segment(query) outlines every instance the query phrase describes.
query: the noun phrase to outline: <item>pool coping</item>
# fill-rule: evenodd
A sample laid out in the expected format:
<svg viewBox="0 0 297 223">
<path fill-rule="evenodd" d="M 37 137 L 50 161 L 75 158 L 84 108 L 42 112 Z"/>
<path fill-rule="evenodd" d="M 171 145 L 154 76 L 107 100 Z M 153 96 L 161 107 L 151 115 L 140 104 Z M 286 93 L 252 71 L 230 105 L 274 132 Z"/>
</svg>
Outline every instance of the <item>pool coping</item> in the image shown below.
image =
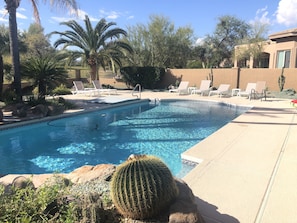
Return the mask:
<svg viewBox="0 0 297 223">
<path fill-rule="evenodd" d="M 83 108 L 75 109 L 71 109 L 67 110 L 62 114 L 54 116 L 38 117 L 34 117 L 36 118 L 22 120 L 13 122 L 8 124 L 0 125 L 0 132 L 8 129 L 20 127 L 26 125 L 34 124 L 37 123 L 50 121 L 63 118 L 70 117 L 76 115 L 87 113 L 91 112 L 104 110 L 106 109 L 115 108 L 120 106 L 133 104 L 140 103 L 148 101 L 148 99 L 134 99 L 136 100 L 131 100 L 123 101 L 116 103 L 109 104 L 107 103 L 101 104 L 97 104 L 101 106 L 97 106 L 99 107 L 94 106 L 90 109 Z M 92 102 L 87 102 L 90 103 Z"/>
</svg>

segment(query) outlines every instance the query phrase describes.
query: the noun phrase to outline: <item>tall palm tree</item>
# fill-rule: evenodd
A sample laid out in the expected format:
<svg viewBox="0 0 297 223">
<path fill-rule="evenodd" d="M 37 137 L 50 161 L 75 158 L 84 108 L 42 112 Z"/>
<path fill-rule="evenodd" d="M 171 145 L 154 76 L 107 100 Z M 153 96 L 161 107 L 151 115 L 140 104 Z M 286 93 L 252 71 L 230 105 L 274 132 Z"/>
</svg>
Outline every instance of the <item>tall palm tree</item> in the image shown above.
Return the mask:
<svg viewBox="0 0 297 223">
<path fill-rule="evenodd" d="M 20 65 L 18 42 L 18 36 L 16 16 L 16 9 L 19 7 L 21 0 L 4 0 L 6 4 L 6 7 L 5 7 L 8 12 L 9 16 L 9 25 L 10 33 L 9 31 L 10 43 L 10 48 L 12 59 L 12 63 L 14 79 L 14 88 L 16 92 L 17 96 L 17 100 L 20 101 L 22 100 L 21 84 Z M 76 0 L 50 0 L 50 3 L 52 7 L 63 8 L 67 8 L 77 10 L 77 7 Z M 32 4 L 35 19 L 38 24 L 40 24 L 40 19 L 38 10 L 37 6 L 39 1 L 37 0 L 29 0 Z M 45 4 L 48 0 L 42 0 Z"/>
<path fill-rule="evenodd" d="M 127 56 L 126 53 L 132 53 L 133 51 L 130 45 L 126 42 L 120 39 L 121 35 L 127 36 L 127 32 L 120 28 L 113 28 L 111 27 L 117 24 L 113 22 L 108 22 L 104 19 L 101 19 L 93 29 L 89 18 L 86 14 L 84 21 L 86 27 L 84 28 L 75 21 L 73 20 L 66 22 L 62 22 L 61 25 L 66 25 L 71 29 L 64 32 L 53 32 L 50 34 L 58 34 L 62 37 L 56 40 L 54 44 L 55 48 L 62 44 L 64 49 L 68 47 L 74 47 L 79 50 L 73 51 L 72 52 L 73 59 L 78 58 L 83 59 L 90 68 L 91 80 L 98 80 L 98 71 L 100 66 L 104 68 L 107 64 L 111 64 L 113 70 L 116 63 L 121 68 L 122 64 L 121 60 Z"/>
</svg>

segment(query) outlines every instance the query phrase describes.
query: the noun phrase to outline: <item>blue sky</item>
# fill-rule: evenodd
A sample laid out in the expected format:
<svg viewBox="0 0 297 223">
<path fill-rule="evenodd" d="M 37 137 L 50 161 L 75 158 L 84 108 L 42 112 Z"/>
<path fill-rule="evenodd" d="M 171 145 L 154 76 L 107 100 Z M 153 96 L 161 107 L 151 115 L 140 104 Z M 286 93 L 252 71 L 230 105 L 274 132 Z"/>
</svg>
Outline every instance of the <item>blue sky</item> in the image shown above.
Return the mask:
<svg viewBox="0 0 297 223">
<path fill-rule="evenodd" d="M 218 21 L 218 17 L 226 15 L 234 16 L 247 22 L 251 22 L 255 21 L 269 24 L 269 34 L 293 28 L 297 28 L 297 0 L 251 0 L 247 1 L 229 0 L 209 0 L 205 1 L 193 0 L 153 0 L 149 2 L 132 0 L 115 0 L 111 1 L 89 0 L 77 0 L 80 9 L 78 19 L 66 11 L 56 11 L 50 9 L 49 4 L 45 5 L 40 1 L 39 7 L 41 22 L 46 34 L 55 30 L 62 31 L 67 28 L 58 24 L 71 19 L 82 20 L 86 14 L 91 18 L 94 24 L 102 18 L 115 22 L 118 27 L 125 29 L 129 26 L 140 24 L 148 24 L 150 15 L 158 15 L 166 17 L 174 24 L 176 28 L 188 26 L 192 28 L 197 39 L 202 39 L 208 34 L 212 34 Z M 30 24 L 34 21 L 32 8 L 29 0 L 22 0 L 19 8 L 17 12 L 18 29 L 22 30 L 27 29 Z M 4 8 L 4 1 L 0 1 L 0 24 L 4 24 L 8 25 L 8 15 Z"/>
</svg>

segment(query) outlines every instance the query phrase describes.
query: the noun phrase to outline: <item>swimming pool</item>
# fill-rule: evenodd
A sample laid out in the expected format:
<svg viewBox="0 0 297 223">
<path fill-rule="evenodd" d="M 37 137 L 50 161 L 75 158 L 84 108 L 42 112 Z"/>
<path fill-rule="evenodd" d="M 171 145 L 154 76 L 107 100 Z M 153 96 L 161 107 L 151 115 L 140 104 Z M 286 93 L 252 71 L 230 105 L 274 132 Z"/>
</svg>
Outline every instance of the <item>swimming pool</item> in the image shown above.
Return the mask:
<svg viewBox="0 0 297 223">
<path fill-rule="evenodd" d="M 165 100 L 158 103 L 140 102 L 136 104 L 95 111 L 65 118 L 48 121 L 0 131 L 0 174 L 46 173 L 57 172 L 67 173 L 83 165 L 96 165 L 102 163 L 118 164 L 127 159 L 130 154 L 151 154 L 160 157 L 169 167 L 174 175 L 178 175 L 183 169 L 181 153 L 193 146 L 248 109 L 227 105 L 222 103 L 181 100 Z"/>
</svg>

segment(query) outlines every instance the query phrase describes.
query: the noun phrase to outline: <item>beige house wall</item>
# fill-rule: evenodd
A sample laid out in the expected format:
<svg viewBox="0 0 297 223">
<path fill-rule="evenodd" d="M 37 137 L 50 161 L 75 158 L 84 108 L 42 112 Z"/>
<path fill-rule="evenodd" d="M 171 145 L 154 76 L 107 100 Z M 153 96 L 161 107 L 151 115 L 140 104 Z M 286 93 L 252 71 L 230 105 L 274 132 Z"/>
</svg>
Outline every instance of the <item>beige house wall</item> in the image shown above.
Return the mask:
<svg viewBox="0 0 297 223">
<path fill-rule="evenodd" d="M 259 43 L 259 46 L 261 46 L 261 52 L 269 54 L 269 64 L 268 68 L 272 69 L 277 68 L 277 60 L 278 60 L 277 56 L 279 51 L 290 51 L 290 61 L 288 67 L 289 68 L 297 68 L 297 29 L 290 29 L 292 30 L 287 30 L 277 33 L 275 33 L 269 36 L 269 40 Z M 241 45 L 235 46 L 235 55 L 242 55 L 240 54 L 250 47 L 246 44 Z M 251 56 L 246 62 L 249 66 L 250 68 L 254 68 L 254 58 Z M 238 62 L 236 57 L 234 60 L 234 67 L 238 67 Z"/>
<path fill-rule="evenodd" d="M 214 80 L 213 86 L 217 87 L 221 84 L 231 84 L 230 89 L 234 88 L 238 88 L 245 89 L 248 82 L 266 81 L 266 84 L 269 91 L 279 91 L 278 80 L 279 76 L 281 75 L 282 69 L 271 69 L 263 68 L 251 69 L 247 68 L 243 69 L 235 68 L 229 69 L 212 69 Z M 209 79 L 210 69 L 169 69 L 166 73 L 164 78 L 162 82 L 163 87 L 169 86 L 170 84 L 174 85 L 176 80 L 189 81 L 191 86 L 199 86 L 201 81 L 202 80 Z M 289 89 L 291 88 L 297 90 L 297 68 L 285 68 L 284 71 L 284 75 L 286 78 L 284 89 Z"/>
<path fill-rule="evenodd" d="M 276 68 L 277 66 L 276 62 L 277 60 L 277 53 L 278 51 L 289 50 L 291 51 L 290 58 L 290 68 L 296 68 L 296 56 L 297 46 L 297 42 L 293 41 L 288 41 L 290 42 L 283 42 L 279 43 L 271 42 L 268 44 L 263 46 L 263 52 L 269 53 L 270 54 L 269 63 L 269 68 Z"/>
</svg>

